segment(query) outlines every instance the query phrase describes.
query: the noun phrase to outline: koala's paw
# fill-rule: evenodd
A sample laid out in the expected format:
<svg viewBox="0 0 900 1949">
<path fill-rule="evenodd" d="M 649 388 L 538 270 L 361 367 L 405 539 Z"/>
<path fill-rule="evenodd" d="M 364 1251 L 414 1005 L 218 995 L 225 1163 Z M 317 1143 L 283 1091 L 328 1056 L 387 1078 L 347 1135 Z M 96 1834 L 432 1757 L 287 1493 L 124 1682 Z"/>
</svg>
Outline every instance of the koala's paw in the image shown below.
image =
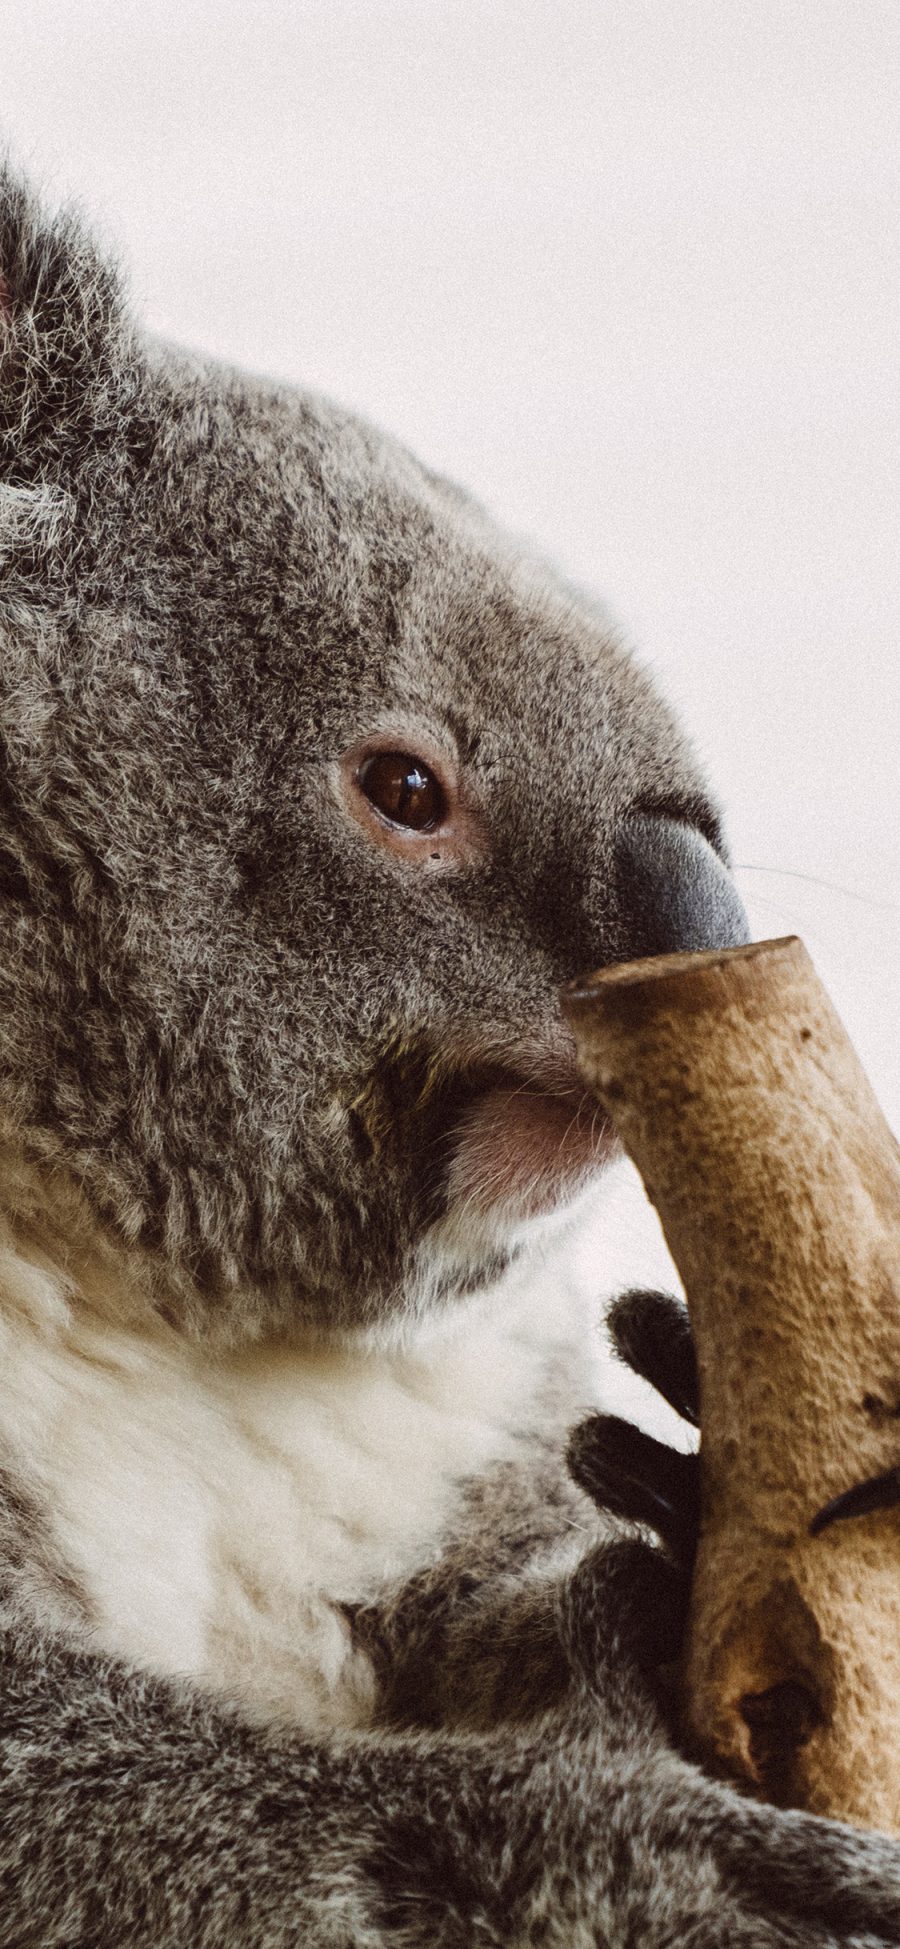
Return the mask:
<svg viewBox="0 0 900 1949">
<path fill-rule="evenodd" d="M 594 1415 L 579 1425 L 571 1435 L 566 1456 L 571 1474 L 600 1509 L 656 1531 L 678 1563 L 690 1568 L 695 1550 L 699 1518 L 699 1475 L 696 1457 L 674 1451 L 630 1423 L 610 1415 Z"/>
<path fill-rule="evenodd" d="M 574 1428 L 566 1455 L 571 1476 L 600 1509 L 656 1533 L 665 1549 L 635 1538 L 609 1543 L 590 1553 L 567 1584 L 561 1606 L 563 1636 L 574 1666 L 595 1685 L 608 1686 L 611 1664 L 648 1674 L 676 1658 L 681 1647 L 699 1523 L 699 1469 L 696 1455 L 680 1453 L 616 1416 L 596 1413 Z M 666 1295 L 633 1290 L 617 1301 L 610 1315 L 610 1329 L 618 1354 L 661 1393 L 686 1421 L 697 1423 L 696 1365 L 686 1310 L 680 1302 Z"/>
<path fill-rule="evenodd" d="M 680 1453 L 616 1416 L 599 1414 L 590 1416 L 573 1431 L 568 1448 L 568 1465 L 575 1480 L 601 1509 L 655 1530 L 679 1565 L 691 1569 L 699 1524 L 699 1467 L 696 1455 Z M 685 1420 L 697 1425 L 697 1384 L 694 1351 L 685 1306 L 667 1295 L 635 1290 L 624 1295 L 613 1307 L 608 1324 L 617 1350 L 626 1363 L 654 1386 Z"/>
<path fill-rule="evenodd" d="M 693 1426 L 698 1425 L 698 1381 L 695 1349 L 687 1309 L 683 1302 L 672 1295 L 645 1289 L 632 1289 L 619 1296 L 610 1309 L 607 1324 L 616 1352 L 623 1361 L 653 1386 L 682 1418 Z"/>
<path fill-rule="evenodd" d="M 559 1599 L 560 1635 L 571 1666 L 605 1702 L 615 1704 L 616 1688 L 628 1671 L 645 1679 L 677 1655 L 683 1635 L 690 1581 L 664 1552 L 634 1538 L 596 1546 L 563 1584 Z"/>
</svg>

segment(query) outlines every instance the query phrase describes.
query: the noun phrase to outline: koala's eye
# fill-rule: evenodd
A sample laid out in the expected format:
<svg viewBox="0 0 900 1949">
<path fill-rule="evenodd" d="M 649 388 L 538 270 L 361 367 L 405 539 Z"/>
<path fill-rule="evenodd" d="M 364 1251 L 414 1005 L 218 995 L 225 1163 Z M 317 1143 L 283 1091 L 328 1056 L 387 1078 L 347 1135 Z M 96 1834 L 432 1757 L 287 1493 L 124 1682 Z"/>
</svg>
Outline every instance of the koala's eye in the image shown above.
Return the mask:
<svg viewBox="0 0 900 1949">
<path fill-rule="evenodd" d="M 463 777 L 449 737 L 441 743 L 425 731 L 420 745 L 414 728 L 397 725 L 392 733 L 381 727 L 347 748 L 328 768 L 329 792 L 341 809 L 362 831 L 367 841 L 400 862 L 404 873 L 457 870 L 484 858 L 487 850 L 487 828 L 476 793 Z"/>
<path fill-rule="evenodd" d="M 393 824 L 417 831 L 429 831 L 439 825 L 446 815 L 447 807 L 444 792 L 433 772 L 420 760 L 407 753 L 381 750 L 365 760 L 357 775 L 359 786 L 372 805 Z"/>
</svg>

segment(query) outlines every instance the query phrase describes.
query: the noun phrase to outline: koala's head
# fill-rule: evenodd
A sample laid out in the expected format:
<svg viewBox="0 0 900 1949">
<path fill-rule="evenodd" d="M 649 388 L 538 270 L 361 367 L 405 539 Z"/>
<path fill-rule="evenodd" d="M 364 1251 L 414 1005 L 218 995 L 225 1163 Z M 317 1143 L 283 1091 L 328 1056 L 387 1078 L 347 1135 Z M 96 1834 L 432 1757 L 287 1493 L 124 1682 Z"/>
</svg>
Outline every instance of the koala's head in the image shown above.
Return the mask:
<svg viewBox="0 0 900 1949">
<path fill-rule="evenodd" d="M 592 608 L 393 442 L 327 403 L 143 343 L 128 320 L 116 276 L 74 219 L 49 218 L 8 172 L 0 192 L 0 1104 L 43 1169 L 72 1178 L 109 1235 L 167 1270 L 168 1305 L 191 1331 L 280 1332 L 295 1325 L 372 1326 L 426 1300 L 448 1300 L 503 1263 L 529 1228 L 572 1198 L 608 1153 L 608 1135 L 584 1101 L 558 1014 L 558 986 L 580 970 L 636 954 L 742 938 L 743 917 L 722 860 L 718 817 L 673 717 Z"/>
</svg>

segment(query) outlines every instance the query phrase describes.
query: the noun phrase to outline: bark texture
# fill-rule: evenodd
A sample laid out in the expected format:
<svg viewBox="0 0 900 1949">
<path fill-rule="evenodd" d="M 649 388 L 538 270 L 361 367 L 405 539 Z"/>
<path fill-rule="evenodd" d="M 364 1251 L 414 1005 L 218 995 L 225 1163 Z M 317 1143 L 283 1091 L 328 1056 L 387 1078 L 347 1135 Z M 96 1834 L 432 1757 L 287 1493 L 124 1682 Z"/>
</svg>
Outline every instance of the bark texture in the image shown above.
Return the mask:
<svg viewBox="0 0 900 1949">
<path fill-rule="evenodd" d="M 566 991 L 565 1011 L 577 1038 L 584 1072 L 611 1115 L 643 1179 L 684 1282 L 697 1345 L 701 1392 L 703 1512 L 684 1672 L 684 1727 L 703 1756 L 750 1783 L 768 1799 L 900 1834 L 900 1511 L 882 1509 L 811 1535 L 811 1519 L 835 1495 L 900 1463 L 900 1153 L 847 1036 L 800 940 L 791 938 L 728 951 L 668 957 L 611 967 Z"/>
</svg>

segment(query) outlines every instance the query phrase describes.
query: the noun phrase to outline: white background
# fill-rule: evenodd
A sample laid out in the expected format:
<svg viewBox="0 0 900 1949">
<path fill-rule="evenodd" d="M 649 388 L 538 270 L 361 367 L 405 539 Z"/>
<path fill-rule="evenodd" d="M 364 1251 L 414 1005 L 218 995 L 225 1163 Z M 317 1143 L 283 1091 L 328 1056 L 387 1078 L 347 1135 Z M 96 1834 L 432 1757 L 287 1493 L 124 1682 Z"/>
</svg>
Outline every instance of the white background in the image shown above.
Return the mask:
<svg viewBox="0 0 900 1949">
<path fill-rule="evenodd" d="M 897 649 L 900 6 L 888 0 L 445 0 L 3 0 L 0 40 L 0 122 L 14 154 L 35 166 L 54 194 L 74 192 L 99 215 L 131 265 L 137 302 L 151 323 L 168 334 L 330 391 L 391 427 L 433 464 L 464 480 L 512 526 L 533 533 L 569 572 L 607 597 L 686 715 L 727 805 L 734 853 L 757 935 L 802 931 L 860 1048 L 891 1121 L 900 1128 L 900 686 Z M 623 1277 L 658 1250 L 637 1210 L 617 1221 Z"/>
</svg>

